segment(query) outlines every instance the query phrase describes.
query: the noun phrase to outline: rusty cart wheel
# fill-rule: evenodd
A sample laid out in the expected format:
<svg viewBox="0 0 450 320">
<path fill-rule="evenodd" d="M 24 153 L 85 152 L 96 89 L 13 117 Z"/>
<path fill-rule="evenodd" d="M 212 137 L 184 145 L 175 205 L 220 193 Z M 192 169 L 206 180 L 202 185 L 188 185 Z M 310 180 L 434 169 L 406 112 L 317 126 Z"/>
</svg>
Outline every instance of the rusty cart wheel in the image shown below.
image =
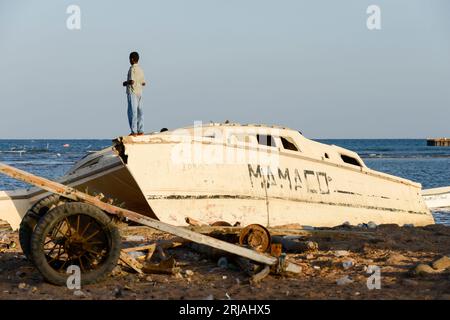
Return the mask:
<svg viewBox="0 0 450 320">
<path fill-rule="evenodd" d="M 240 245 L 246 245 L 259 252 L 266 252 L 270 247 L 271 241 L 271 237 L 269 231 L 264 227 L 258 224 L 252 224 L 247 226 L 240 232 L 239 241 Z"/>
<path fill-rule="evenodd" d="M 41 199 L 37 202 L 27 211 L 20 224 L 19 231 L 19 241 L 23 252 L 26 258 L 31 261 L 30 257 L 31 243 L 31 236 L 40 218 L 51 209 L 64 201 L 60 196 L 56 194 L 51 195 Z"/>
<path fill-rule="evenodd" d="M 78 266 L 81 273 L 81 284 L 87 284 L 99 281 L 108 275 L 116 265 L 120 255 L 121 238 L 117 227 L 109 216 L 97 207 L 88 204 L 77 202 L 73 202 L 60 205 L 46 213 L 39 221 L 32 235 L 31 242 L 31 258 L 36 267 L 48 282 L 58 285 L 66 285 L 68 276 L 67 271 L 68 267 L 74 265 Z"/>
</svg>

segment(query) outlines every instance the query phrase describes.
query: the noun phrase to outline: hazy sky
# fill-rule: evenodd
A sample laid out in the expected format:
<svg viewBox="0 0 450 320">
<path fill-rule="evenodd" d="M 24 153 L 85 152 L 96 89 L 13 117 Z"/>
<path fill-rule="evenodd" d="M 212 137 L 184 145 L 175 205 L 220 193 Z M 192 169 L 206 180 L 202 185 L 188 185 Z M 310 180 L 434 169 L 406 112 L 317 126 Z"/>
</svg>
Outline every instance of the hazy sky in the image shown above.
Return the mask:
<svg viewBox="0 0 450 320">
<path fill-rule="evenodd" d="M 129 133 L 126 115 L 126 95 L 122 85 L 129 67 L 128 58 L 129 51 L 138 50 L 149 87 L 144 91 L 145 131 L 152 131 L 189 125 L 197 120 L 279 124 L 298 129 L 310 138 L 424 138 L 430 136 L 450 136 L 450 0 L 346 0 L 312 1 L 214 0 L 109 1 L 14 1 L 0 0 L 0 139 L 15 138 L 111 138 Z M 369 31 L 366 26 L 367 8 L 371 3 L 381 7 L 381 30 Z M 71 3 L 81 7 L 81 30 L 69 30 L 66 26 L 67 8 Z"/>
</svg>

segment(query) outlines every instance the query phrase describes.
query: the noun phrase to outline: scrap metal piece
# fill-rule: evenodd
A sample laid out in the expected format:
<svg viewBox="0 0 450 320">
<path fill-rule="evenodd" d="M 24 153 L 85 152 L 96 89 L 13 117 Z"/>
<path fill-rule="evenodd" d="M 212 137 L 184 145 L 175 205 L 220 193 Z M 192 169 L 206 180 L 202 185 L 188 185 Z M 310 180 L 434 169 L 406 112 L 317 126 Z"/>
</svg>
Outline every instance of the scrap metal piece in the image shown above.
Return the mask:
<svg viewBox="0 0 450 320">
<path fill-rule="evenodd" d="M 280 257 L 282 253 L 282 244 L 276 243 L 272 243 L 271 246 L 271 255 L 275 257 Z"/>
<path fill-rule="evenodd" d="M 258 224 L 252 224 L 247 226 L 241 231 L 239 239 L 239 243 L 242 245 L 247 245 L 255 250 L 259 252 L 266 252 L 270 247 L 271 241 L 271 237 L 269 231 L 264 227 Z"/>
</svg>

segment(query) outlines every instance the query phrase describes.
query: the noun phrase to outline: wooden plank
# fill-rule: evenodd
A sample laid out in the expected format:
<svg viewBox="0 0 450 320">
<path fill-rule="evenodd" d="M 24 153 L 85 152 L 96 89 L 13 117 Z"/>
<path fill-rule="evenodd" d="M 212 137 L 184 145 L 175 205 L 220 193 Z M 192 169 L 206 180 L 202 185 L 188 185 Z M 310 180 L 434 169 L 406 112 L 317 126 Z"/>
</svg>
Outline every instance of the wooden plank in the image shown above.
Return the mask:
<svg viewBox="0 0 450 320">
<path fill-rule="evenodd" d="M 141 246 L 126 248 L 122 249 L 122 252 L 129 253 L 129 252 L 140 251 L 144 251 L 154 249 L 152 248 L 156 247 L 156 243 L 153 243 L 153 244 Z"/>
<path fill-rule="evenodd" d="M 245 248 L 204 235 L 184 228 L 176 227 L 158 220 L 153 219 L 133 211 L 117 207 L 113 205 L 103 202 L 97 198 L 72 188 L 45 178 L 39 177 L 19 169 L 0 163 L 0 172 L 13 178 L 31 184 L 48 191 L 76 201 L 86 202 L 99 208 L 111 214 L 124 218 L 125 217 L 134 222 L 175 235 L 194 242 L 207 245 L 230 253 L 245 257 L 254 261 L 270 265 L 274 265 L 278 263 L 277 258 L 258 253 L 250 249 Z M 287 271 L 296 272 L 298 266 L 291 263 L 287 262 L 285 266 Z"/>
<path fill-rule="evenodd" d="M 120 261 L 124 262 L 123 263 L 131 268 L 137 272 L 141 274 L 143 273 L 142 268 L 143 267 L 141 263 L 140 263 L 135 259 L 130 256 L 125 252 L 122 249 L 120 256 Z"/>
<path fill-rule="evenodd" d="M 157 246 L 161 247 L 162 249 L 166 249 L 175 248 L 183 245 L 188 242 L 187 240 L 180 238 L 179 239 L 173 240 L 160 240 L 153 243 L 147 245 L 131 247 L 122 249 L 123 252 L 127 252 L 127 253 L 135 251 L 141 251 L 150 250 L 156 247 Z"/>
</svg>

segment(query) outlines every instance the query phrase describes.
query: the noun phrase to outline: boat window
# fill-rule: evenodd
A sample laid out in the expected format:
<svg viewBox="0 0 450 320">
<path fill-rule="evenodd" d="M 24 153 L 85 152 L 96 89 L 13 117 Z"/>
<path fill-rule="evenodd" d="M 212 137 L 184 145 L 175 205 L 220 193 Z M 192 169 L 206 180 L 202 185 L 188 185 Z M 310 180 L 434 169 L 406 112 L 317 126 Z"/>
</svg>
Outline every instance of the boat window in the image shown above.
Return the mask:
<svg viewBox="0 0 450 320">
<path fill-rule="evenodd" d="M 341 154 L 341 157 L 344 162 L 349 164 L 361 167 L 361 165 L 357 159 L 350 156 Z"/>
<path fill-rule="evenodd" d="M 282 144 L 284 149 L 289 150 L 295 151 L 299 151 L 297 147 L 290 137 L 280 137 Z"/>
<path fill-rule="evenodd" d="M 270 135 L 262 135 L 258 134 L 256 135 L 258 143 L 261 145 L 272 147 L 276 147 L 275 141 L 273 137 Z"/>
</svg>

